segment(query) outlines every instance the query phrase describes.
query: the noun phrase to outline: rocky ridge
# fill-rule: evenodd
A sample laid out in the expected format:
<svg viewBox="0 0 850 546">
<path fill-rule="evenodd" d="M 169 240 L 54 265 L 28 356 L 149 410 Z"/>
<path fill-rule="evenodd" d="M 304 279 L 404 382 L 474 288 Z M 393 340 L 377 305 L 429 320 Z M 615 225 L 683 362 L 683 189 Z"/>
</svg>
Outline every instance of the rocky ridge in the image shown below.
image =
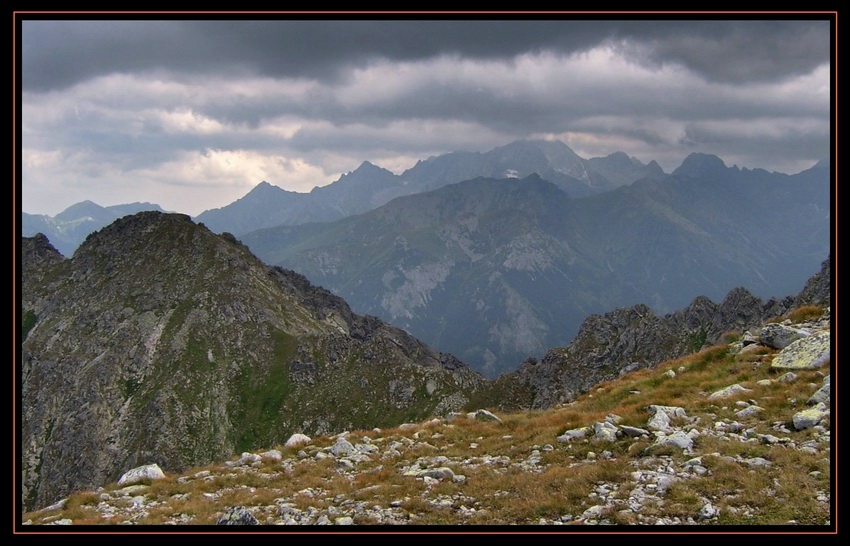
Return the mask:
<svg viewBox="0 0 850 546">
<path fill-rule="evenodd" d="M 220 459 L 235 451 L 281 441 L 293 433 L 321 434 L 362 426 L 386 426 L 461 408 L 483 379 L 449 354 L 440 353 L 378 318 L 355 315 L 344 301 L 293 272 L 264 265 L 230 235 L 216 235 L 184 215 L 144 212 L 121 219 L 88 237 L 71 259 L 63 259 L 44 237 L 22 239 L 22 465 L 24 506 L 41 507 L 72 491 L 117 479 L 125 469 L 148 461 L 170 471 Z"/>
<path fill-rule="evenodd" d="M 23 515 L 23 525 L 155 524 L 332 525 L 701 525 L 799 526 L 826 531 L 832 524 L 832 500 L 829 359 L 808 359 L 790 372 L 775 364 L 798 344 L 825 336 L 829 353 L 830 311 L 804 321 L 785 321 L 784 327 L 808 333 L 778 349 L 746 337 L 651 369 L 637 371 L 603 384 L 559 408 L 527 413 L 462 412 L 392 429 L 372 429 L 311 438 L 301 435 L 274 449 L 244 453 L 224 463 L 153 478 L 132 479 L 74 495 L 40 511 Z"/>
<path fill-rule="evenodd" d="M 569 401 L 599 382 L 612 379 L 634 370 L 653 367 L 664 361 L 684 356 L 733 336 L 741 335 L 757 341 L 747 329 L 752 329 L 765 340 L 771 337 L 772 326 L 762 328 L 761 324 L 770 318 L 779 316 L 801 305 L 829 306 L 831 289 L 830 259 L 823 261 L 822 270 L 810 279 L 799 296 L 763 301 L 741 287 L 731 290 L 719 305 L 703 296 L 698 297 L 686 308 L 660 317 L 643 304 L 588 317 L 582 324 L 576 337 L 567 347 L 549 350 L 541 360 L 527 359 L 516 371 L 502 376 L 475 398 L 475 402 L 504 408 L 545 408 Z M 784 348 L 768 342 L 775 348 Z"/>
</svg>

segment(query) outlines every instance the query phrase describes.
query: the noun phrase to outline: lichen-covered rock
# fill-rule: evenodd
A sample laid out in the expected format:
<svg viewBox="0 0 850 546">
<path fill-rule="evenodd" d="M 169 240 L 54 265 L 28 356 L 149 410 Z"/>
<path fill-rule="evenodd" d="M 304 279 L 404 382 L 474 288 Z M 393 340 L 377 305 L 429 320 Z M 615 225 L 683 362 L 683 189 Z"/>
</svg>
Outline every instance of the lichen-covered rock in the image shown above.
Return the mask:
<svg viewBox="0 0 850 546">
<path fill-rule="evenodd" d="M 118 485 L 121 486 L 136 484 L 145 481 L 151 481 L 166 478 L 160 467 L 156 464 L 149 464 L 132 469 L 123 474 L 118 481 Z"/>
<path fill-rule="evenodd" d="M 248 510 L 243 507 L 238 506 L 229 508 L 217 521 L 216 525 L 259 525 L 259 522 Z"/>
<path fill-rule="evenodd" d="M 771 368 L 778 369 L 817 369 L 827 364 L 831 358 L 831 336 L 830 331 L 815 332 L 810 336 L 796 340 L 783 349 L 779 354 L 775 356 L 771 364 Z"/>
<path fill-rule="evenodd" d="M 813 407 L 799 412 L 794 415 L 792 419 L 792 423 L 796 430 L 803 430 L 814 426 L 821 422 L 826 417 L 829 415 L 829 411 L 825 404 L 820 403 Z"/>
</svg>

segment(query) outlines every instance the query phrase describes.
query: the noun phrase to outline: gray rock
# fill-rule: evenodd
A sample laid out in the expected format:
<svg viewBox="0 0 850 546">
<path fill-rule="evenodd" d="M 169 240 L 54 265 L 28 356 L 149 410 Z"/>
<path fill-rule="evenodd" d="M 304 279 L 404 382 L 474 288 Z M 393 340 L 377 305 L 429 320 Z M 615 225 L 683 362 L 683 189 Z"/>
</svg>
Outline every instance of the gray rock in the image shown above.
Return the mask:
<svg viewBox="0 0 850 546">
<path fill-rule="evenodd" d="M 749 345 L 757 344 L 759 340 L 755 337 L 747 330 L 742 336 L 740 341 L 744 347 L 751 346 Z"/>
<path fill-rule="evenodd" d="M 73 525 L 73 521 L 70 519 L 59 519 L 61 520 L 54 521 L 47 524 L 48 525 Z"/>
<path fill-rule="evenodd" d="M 354 446 L 344 438 L 339 438 L 330 450 L 333 455 L 337 457 L 344 457 L 353 454 L 355 450 Z"/>
<path fill-rule="evenodd" d="M 275 461 L 282 461 L 282 453 L 278 450 L 270 450 L 259 454 L 262 459 L 267 459 Z"/>
<path fill-rule="evenodd" d="M 681 407 L 675 406 L 653 405 L 648 406 L 648 410 L 651 414 L 655 414 L 659 411 L 663 411 L 668 417 L 673 418 L 687 418 L 686 411 Z"/>
<path fill-rule="evenodd" d="M 649 431 L 641 428 L 625 425 L 621 425 L 619 428 L 626 436 L 631 437 L 640 437 L 645 435 L 649 435 Z"/>
<path fill-rule="evenodd" d="M 585 437 L 590 431 L 590 427 L 580 427 L 582 428 L 568 430 L 562 435 L 557 437 L 556 440 L 559 442 L 568 442 L 575 439 L 580 439 Z"/>
<path fill-rule="evenodd" d="M 157 464 L 149 464 L 131 469 L 122 475 L 118 482 L 118 486 L 135 484 L 143 481 L 163 479 L 165 475 Z"/>
<path fill-rule="evenodd" d="M 754 406 L 749 406 L 735 413 L 736 418 L 744 418 L 751 417 L 756 415 L 762 411 L 764 411 L 764 408 L 758 406 L 752 405 Z"/>
<path fill-rule="evenodd" d="M 656 442 L 654 446 L 670 446 L 682 449 L 689 449 L 693 447 L 693 440 L 688 435 L 681 431 L 677 431 L 669 435 L 660 437 Z"/>
<path fill-rule="evenodd" d="M 779 382 L 786 383 L 790 383 L 796 381 L 798 375 L 792 372 L 787 372 L 776 379 Z"/>
<path fill-rule="evenodd" d="M 612 425 L 617 425 L 622 421 L 622 417 L 618 415 L 614 414 L 609 414 L 605 417 L 604 421 L 607 423 L 614 424 Z"/>
<path fill-rule="evenodd" d="M 300 433 L 295 433 L 289 437 L 285 444 L 285 447 L 292 447 L 301 445 L 308 444 L 312 441 L 310 437 Z"/>
<path fill-rule="evenodd" d="M 605 506 L 599 505 L 595 505 L 587 509 L 582 513 L 581 518 L 586 519 L 598 519 L 604 514 L 605 510 Z"/>
<path fill-rule="evenodd" d="M 807 405 L 814 405 L 822 403 L 825 404 L 829 404 L 831 391 L 830 376 L 827 376 L 824 381 L 824 385 L 813 394 L 807 401 Z"/>
<path fill-rule="evenodd" d="M 352 518 L 347 516 L 342 516 L 344 517 L 339 517 L 334 520 L 336 525 L 353 525 L 354 523 Z"/>
<path fill-rule="evenodd" d="M 651 430 L 666 432 L 670 430 L 670 419 L 666 412 L 662 410 L 657 410 L 652 417 L 648 420 L 647 427 Z"/>
<path fill-rule="evenodd" d="M 259 521 L 246 509 L 240 506 L 229 508 L 218 520 L 216 524 L 219 525 L 259 525 Z"/>
<path fill-rule="evenodd" d="M 794 341 L 808 336 L 809 332 L 781 324 L 767 324 L 760 330 L 759 337 L 761 343 L 774 349 L 783 349 L 789 345 Z"/>
<path fill-rule="evenodd" d="M 825 417 L 829 415 L 829 411 L 824 403 L 819 403 L 815 406 L 797 413 L 792 418 L 793 427 L 797 430 L 802 430 L 813 427 L 819 423 Z"/>
<path fill-rule="evenodd" d="M 350 470 L 354 469 L 354 463 L 351 461 L 347 459 L 339 459 L 336 463 L 336 467 L 345 470 Z"/>
<path fill-rule="evenodd" d="M 771 466 L 772 464 L 771 462 L 761 457 L 754 457 L 752 458 L 744 459 L 744 463 L 751 468 L 757 468 Z"/>
<path fill-rule="evenodd" d="M 831 335 L 829 330 L 815 333 L 810 336 L 794 341 L 775 356 L 771 364 L 771 368 L 776 369 L 818 369 L 831 360 Z"/>
<path fill-rule="evenodd" d="M 67 501 L 67 498 L 64 498 L 44 508 L 42 510 L 49 511 L 59 510 L 63 509 Z"/>
<path fill-rule="evenodd" d="M 751 389 L 744 388 L 739 384 L 734 384 L 729 386 L 715 392 L 711 394 L 708 398 L 710 400 L 714 400 L 718 399 L 725 398 L 738 394 L 746 392 L 751 392 Z"/>
<path fill-rule="evenodd" d="M 701 508 L 698 515 L 699 519 L 709 519 L 715 517 L 719 514 L 719 510 L 715 507 L 709 502 Z"/>
<path fill-rule="evenodd" d="M 257 462 L 261 461 L 261 457 L 255 454 L 247 452 L 243 452 L 240 457 L 239 461 L 236 461 L 236 465 L 250 465 Z"/>
<path fill-rule="evenodd" d="M 444 480 L 453 478 L 455 474 L 450 468 L 446 467 L 441 467 L 437 468 L 428 469 L 424 470 L 419 473 L 420 476 L 427 477 L 438 480 Z"/>
<path fill-rule="evenodd" d="M 493 421 L 501 423 L 503 421 L 494 414 L 487 410 L 480 409 L 473 413 L 473 417 L 476 419 L 486 421 Z"/>
<path fill-rule="evenodd" d="M 596 422 L 594 425 L 595 439 L 602 441 L 607 441 L 612 442 L 616 440 L 617 436 L 617 426 L 607 422 Z"/>
</svg>

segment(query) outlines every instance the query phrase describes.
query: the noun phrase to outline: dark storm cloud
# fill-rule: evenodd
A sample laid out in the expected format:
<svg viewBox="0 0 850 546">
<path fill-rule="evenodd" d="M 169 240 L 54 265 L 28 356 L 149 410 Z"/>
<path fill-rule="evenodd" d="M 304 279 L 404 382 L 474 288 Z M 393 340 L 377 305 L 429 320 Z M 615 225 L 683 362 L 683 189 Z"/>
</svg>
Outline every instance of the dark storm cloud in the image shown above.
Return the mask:
<svg viewBox="0 0 850 546">
<path fill-rule="evenodd" d="M 829 43 L 822 38 L 829 28 L 828 21 L 565 21 L 561 20 L 525 21 L 167 21 L 30 21 L 23 21 L 23 85 L 25 90 L 42 91 L 65 88 L 97 75 L 163 70 L 192 74 L 230 73 L 334 81 L 351 68 L 365 66 L 377 60 L 414 61 L 449 55 L 478 59 L 510 59 L 523 53 L 549 51 L 565 55 L 586 51 L 606 42 L 620 48 L 637 62 L 652 64 L 679 63 L 713 81 L 769 81 L 805 73 L 830 59 Z"/>
<path fill-rule="evenodd" d="M 224 21 L 175 20 L 43 21 L 25 20 L 22 27 L 22 198 L 26 212 L 57 212 L 75 202 L 103 195 L 113 202 L 159 201 L 164 207 L 194 213 L 233 202 L 262 179 L 299 192 L 329 183 L 366 160 L 400 173 L 427 156 L 459 150 L 483 152 L 521 138 L 560 138 L 585 158 L 623 151 L 645 162 L 655 159 L 670 172 L 692 151 L 718 154 L 729 164 L 795 173 L 829 154 L 830 104 L 830 23 L 825 20 L 750 21 L 594 20 Z"/>
</svg>

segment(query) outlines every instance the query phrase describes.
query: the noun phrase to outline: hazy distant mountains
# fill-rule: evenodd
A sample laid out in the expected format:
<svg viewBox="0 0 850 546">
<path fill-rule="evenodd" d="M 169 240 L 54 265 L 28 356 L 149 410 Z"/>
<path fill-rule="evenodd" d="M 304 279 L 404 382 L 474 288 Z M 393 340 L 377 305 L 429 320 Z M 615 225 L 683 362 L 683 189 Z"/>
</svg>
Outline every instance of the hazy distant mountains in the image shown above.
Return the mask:
<svg viewBox="0 0 850 546">
<path fill-rule="evenodd" d="M 575 198 L 534 174 L 522 180 L 481 178 L 446 186 L 434 191 L 397 199 L 378 209 L 331 223 L 276 227 L 239 237 L 264 261 L 292 268 L 344 297 L 358 312 L 374 314 L 403 327 L 430 344 L 458 355 L 467 363 L 491 376 L 512 369 L 528 355 L 539 355 L 549 347 L 567 345 L 587 315 L 644 302 L 660 313 L 686 306 L 697 294 L 718 300 L 735 286 L 744 286 L 762 298 L 797 293 L 830 251 L 830 189 L 828 165 L 821 163 L 797 176 L 728 167 L 716 156 L 693 154 L 672 175 L 640 181 L 589 197 Z"/>
<path fill-rule="evenodd" d="M 230 232 L 237 235 L 268 227 L 330 221 L 373 210 L 397 197 L 426 192 L 454 183 L 479 177 L 498 178 L 523 178 L 536 172 L 574 197 L 598 194 L 643 178 L 661 178 L 665 174 L 654 160 L 647 165 L 620 152 L 602 158 L 582 159 L 561 141 L 515 141 L 485 153 L 469 152 L 454 152 L 420 161 L 399 176 L 367 162 L 330 185 L 315 188 L 309 193 L 289 192 L 264 182 L 236 202 L 221 208 L 203 212 L 196 219 L 217 232 Z"/>
<path fill-rule="evenodd" d="M 72 205 L 54 217 L 22 213 L 22 236 L 31 237 L 38 233 L 46 235 L 54 247 L 64 256 L 71 256 L 76 249 L 85 239 L 87 235 L 94 231 L 106 226 L 121 217 L 143 211 L 162 211 L 159 205 L 148 203 L 134 203 L 104 207 L 88 200 Z"/>
</svg>

